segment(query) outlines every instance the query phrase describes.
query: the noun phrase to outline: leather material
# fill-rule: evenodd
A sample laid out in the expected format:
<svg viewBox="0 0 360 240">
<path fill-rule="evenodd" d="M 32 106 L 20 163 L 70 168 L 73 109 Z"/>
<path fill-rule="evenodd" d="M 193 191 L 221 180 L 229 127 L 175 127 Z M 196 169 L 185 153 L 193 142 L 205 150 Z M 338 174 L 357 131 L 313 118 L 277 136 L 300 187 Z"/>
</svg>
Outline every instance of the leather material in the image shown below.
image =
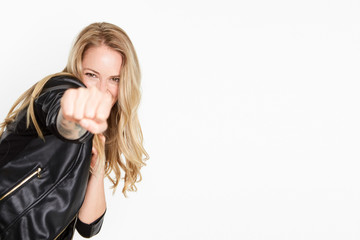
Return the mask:
<svg viewBox="0 0 360 240">
<path fill-rule="evenodd" d="M 8 126 L 6 132 L 1 136 L 0 148 L 5 146 L 10 157 L 0 156 L 0 198 L 28 177 L 32 177 L 25 183 L 0 201 L 0 239 L 53 239 L 60 235 L 76 217 L 84 198 L 88 181 L 93 135 L 88 132 L 78 140 L 69 141 L 63 138 L 56 129 L 56 119 L 60 106 L 60 100 L 65 90 L 71 87 L 75 88 L 84 86 L 79 80 L 69 77 L 61 76 L 50 79 L 44 88 L 43 92 L 35 102 L 34 107 L 37 120 L 44 135 L 45 141 L 39 138 L 33 126 L 26 129 L 25 111 L 19 114 L 16 120 Z M 22 149 L 13 149 L 11 139 L 18 141 L 27 141 Z M 36 174 L 37 168 L 41 168 L 41 172 Z"/>
<path fill-rule="evenodd" d="M 80 219 L 77 219 L 76 226 L 76 228 L 78 232 L 81 236 L 85 238 L 89 238 L 99 233 L 101 229 L 103 221 L 104 221 L 104 216 L 106 211 L 105 211 L 102 216 L 101 216 L 90 224 L 83 223 Z"/>
</svg>

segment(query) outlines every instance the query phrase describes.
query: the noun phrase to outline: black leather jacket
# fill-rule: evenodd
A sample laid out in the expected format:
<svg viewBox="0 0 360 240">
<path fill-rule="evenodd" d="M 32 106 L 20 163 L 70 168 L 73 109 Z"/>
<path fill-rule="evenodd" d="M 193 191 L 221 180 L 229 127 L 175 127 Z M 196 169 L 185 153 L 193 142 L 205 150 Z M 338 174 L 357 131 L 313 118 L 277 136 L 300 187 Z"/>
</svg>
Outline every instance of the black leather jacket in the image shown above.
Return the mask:
<svg viewBox="0 0 360 240">
<path fill-rule="evenodd" d="M 54 164 L 59 172 L 67 168 L 62 163 L 62 159 L 70 155 L 78 156 L 76 161 L 71 168 L 70 174 L 75 174 L 71 181 L 66 182 L 61 179 L 55 179 L 51 172 L 45 172 L 41 179 L 36 179 L 31 183 L 27 183 L 27 189 L 17 190 L 16 197 L 10 196 L 0 202 L 0 239 L 32 239 L 36 231 L 36 236 L 42 236 L 41 239 L 72 239 L 75 228 L 84 237 L 91 237 L 99 232 L 103 221 L 104 215 L 89 225 L 78 220 L 77 213 L 84 199 L 88 180 L 92 145 L 92 134 L 88 132 L 79 139 L 71 141 L 63 138 L 57 130 L 56 125 L 57 114 L 60 108 L 60 100 L 66 89 L 71 88 L 85 87 L 82 82 L 74 78 L 66 76 L 57 76 L 49 80 L 45 85 L 41 95 L 35 100 L 34 107 L 36 118 L 47 142 L 55 142 L 55 147 L 46 151 L 52 161 L 45 164 Z M 7 128 L 0 138 L 0 195 L 7 190 L 2 186 L 14 184 L 9 181 L 8 174 L 17 175 L 19 167 L 12 171 L 12 159 L 18 159 L 20 154 L 24 154 L 21 170 L 28 168 L 26 158 L 30 158 L 32 153 L 29 149 L 34 145 L 41 143 L 33 124 L 26 128 L 26 111 L 24 110 L 18 116 Z M 42 187 L 43 181 L 54 181 L 57 198 L 49 202 L 46 208 L 44 203 L 39 208 L 33 202 L 42 197 L 42 192 L 37 193 L 38 189 Z M 20 227 L 9 233 L 6 226 L 16 220 L 21 222 Z M 32 218 L 43 218 L 47 225 L 41 224 L 34 226 Z M 26 205 L 26 214 L 16 212 L 19 208 L 21 199 L 21 205 Z M 27 192 L 30 188 L 32 190 L 31 195 Z"/>
</svg>

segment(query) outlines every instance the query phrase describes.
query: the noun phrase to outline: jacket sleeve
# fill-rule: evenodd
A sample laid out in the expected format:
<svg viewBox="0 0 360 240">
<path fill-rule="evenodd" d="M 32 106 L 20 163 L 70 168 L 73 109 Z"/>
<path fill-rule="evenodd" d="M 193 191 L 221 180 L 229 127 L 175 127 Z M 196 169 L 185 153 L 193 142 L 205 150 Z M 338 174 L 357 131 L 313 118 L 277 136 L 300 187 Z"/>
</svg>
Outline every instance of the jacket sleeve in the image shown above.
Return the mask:
<svg viewBox="0 0 360 240">
<path fill-rule="evenodd" d="M 103 215 L 93 222 L 89 224 L 84 223 L 78 218 L 75 226 L 79 234 L 83 237 L 88 238 L 92 237 L 100 232 L 103 222 L 106 211 L 103 214 Z"/>
<path fill-rule="evenodd" d="M 34 109 L 36 117 L 42 131 L 49 134 L 54 134 L 59 138 L 66 141 L 83 142 L 88 140 L 92 137 L 91 133 L 87 131 L 83 136 L 78 139 L 74 140 L 70 140 L 66 139 L 58 132 L 56 124 L 58 113 L 60 109 L 60 102 L 62 97 L 64 93 L 67 89 L 71 88 L 86 87 L 83 83 L 77 79 L 73 77 L 67 76 L 57 76 L 50 79 L 45 85 L 40 95 L 34 102 Z"/>
</svg>

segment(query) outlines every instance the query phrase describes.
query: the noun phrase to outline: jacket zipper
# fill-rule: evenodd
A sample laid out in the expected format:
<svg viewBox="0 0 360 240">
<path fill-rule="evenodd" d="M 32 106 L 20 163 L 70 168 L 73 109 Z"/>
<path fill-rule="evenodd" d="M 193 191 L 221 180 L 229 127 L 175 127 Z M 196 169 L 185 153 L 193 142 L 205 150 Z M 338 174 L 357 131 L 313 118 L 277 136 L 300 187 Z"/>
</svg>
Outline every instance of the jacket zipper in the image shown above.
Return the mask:
<svg viewBox="0 0 360 240">
<path fill-rule="evenodd" d="M 77 216 L 76 214 L 72 219 L 63 229 L 54 239 L 55 240 L 63 233 L 72 222 Z M 76 224 L 76 223 L 75 221 L 74 228 Z"/>
<path fill-rule="evenodd" d="M 0 198 L 0 202 L 2 200 L 12 193 L 17 189 L 23 185 L 36 175 L 37 175 L 38 178 L 41 178 L 40 173 L 42 170 L 41 168 L 37 168 L 37 170 L 33 172 L 33 173 L 28 176 L 18 184 L 9 191 L 4 195 Z"/>
</svg>

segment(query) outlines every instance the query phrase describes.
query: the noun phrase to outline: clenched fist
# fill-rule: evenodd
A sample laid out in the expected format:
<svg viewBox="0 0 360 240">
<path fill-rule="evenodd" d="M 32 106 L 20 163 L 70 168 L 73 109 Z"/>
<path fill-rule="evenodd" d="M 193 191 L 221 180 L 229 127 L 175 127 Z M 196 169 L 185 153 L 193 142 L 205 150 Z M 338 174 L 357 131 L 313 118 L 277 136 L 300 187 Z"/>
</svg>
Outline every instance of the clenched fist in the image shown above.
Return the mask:
<svg viewBox="0 0 360 240">
<path fill-rule="evenodd" d="M 80 137 L 80 127 L 94 134 L 103 133 L 107 128 L 107 120 L 114 102 L 112 95 L 108 92 L 103 92 L 94 86 L 95 87 L 71 89 L 66 90 L 61 100 L 61 107 L 57 125 L 60 133 L 65 137 L 69 139 L 75 139 Z"/>
</svg>

